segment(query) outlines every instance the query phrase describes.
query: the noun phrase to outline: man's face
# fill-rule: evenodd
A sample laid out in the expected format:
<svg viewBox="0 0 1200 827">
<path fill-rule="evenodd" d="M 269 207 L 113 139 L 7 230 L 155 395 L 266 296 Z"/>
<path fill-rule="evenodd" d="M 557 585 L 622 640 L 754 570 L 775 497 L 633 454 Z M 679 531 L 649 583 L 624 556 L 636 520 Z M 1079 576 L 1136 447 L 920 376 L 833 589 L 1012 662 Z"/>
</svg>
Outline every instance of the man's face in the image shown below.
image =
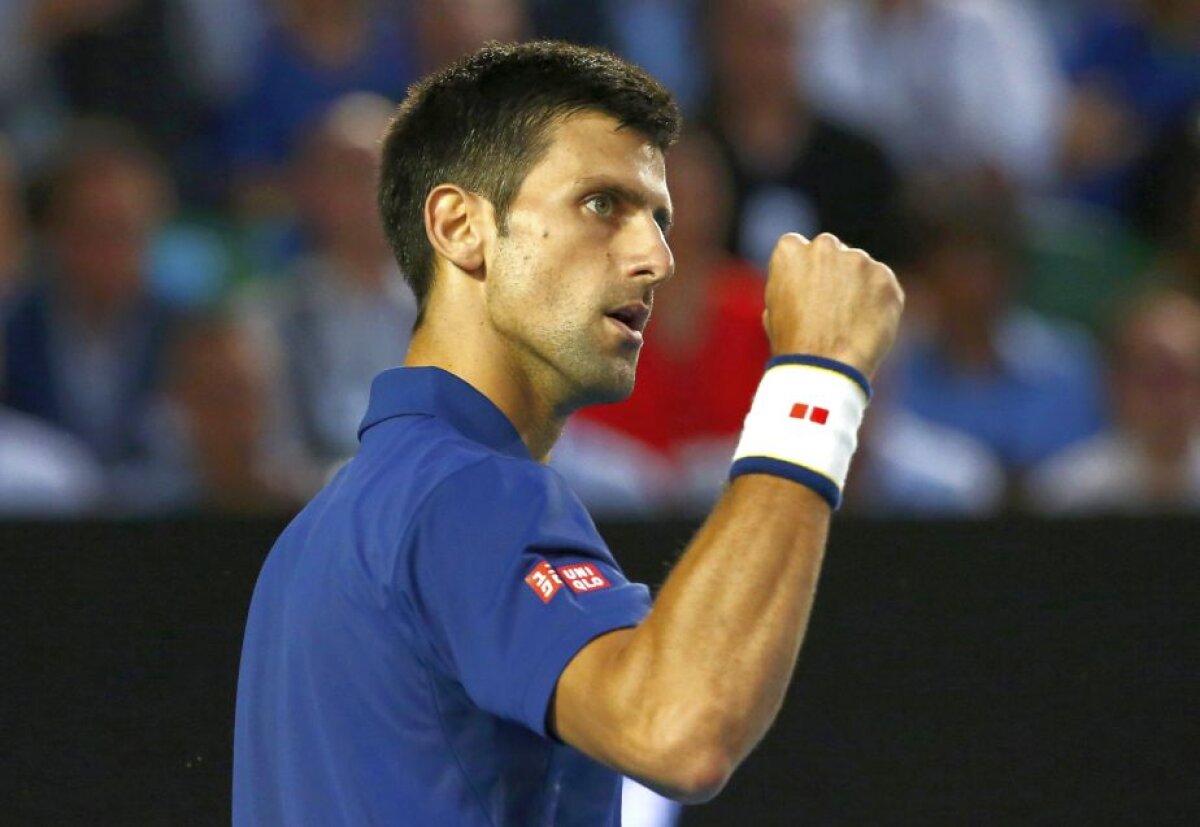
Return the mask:
<svg viewBox="0 0 1200 827">
<path fill-rule="evenodd" d="M 508 344 L 513 362 L 552 403 L 571 410 L 585 404 L 622 400 L 632 392 L 642 334 L 656 286 L 673 274 L 674 262 L 664 234 L 671 212 L 662 153 L 637 132 L 619 129 L 616 121 L 605 115 L 585 113 L 566 118 L 550 128 L 551 145 L 540 162 L 530 170 L 509 211 L 507 231 L 498 238 L 486 281 L 487 313 L 494 328 Z"/>
</svg>

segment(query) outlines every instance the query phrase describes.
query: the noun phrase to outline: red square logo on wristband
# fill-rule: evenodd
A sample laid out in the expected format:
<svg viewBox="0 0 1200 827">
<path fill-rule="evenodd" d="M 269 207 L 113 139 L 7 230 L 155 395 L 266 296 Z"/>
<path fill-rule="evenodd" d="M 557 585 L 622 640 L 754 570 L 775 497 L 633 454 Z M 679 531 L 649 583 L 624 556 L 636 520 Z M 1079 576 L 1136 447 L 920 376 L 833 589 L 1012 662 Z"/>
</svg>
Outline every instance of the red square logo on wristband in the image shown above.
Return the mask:
<svg viewBox="0 0 1200 827">
<path fill-rule="evenodd" d="M 830 413 L 828 409 L 809 405 L 802 403 L 795 403 L 791 409 L 790 416 L 792 418 L 804 420 L 806 419 L 818 425 L 824 425 L 827 423 Z"/>
</svg>

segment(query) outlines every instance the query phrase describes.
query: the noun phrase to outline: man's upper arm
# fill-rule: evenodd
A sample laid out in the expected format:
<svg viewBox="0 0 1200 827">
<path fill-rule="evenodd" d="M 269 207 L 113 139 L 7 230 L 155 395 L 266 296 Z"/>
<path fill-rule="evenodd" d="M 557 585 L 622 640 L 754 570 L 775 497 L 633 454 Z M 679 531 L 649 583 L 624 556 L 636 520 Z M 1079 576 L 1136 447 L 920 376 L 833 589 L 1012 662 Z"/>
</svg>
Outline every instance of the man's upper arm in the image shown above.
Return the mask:
<svg viewBox="0 0 1200 827">
<path fill-rule="evenodd" d="M 565 665 L 598 636 L 639 623 L 650 607 L 647 588 L 628 582 L 611 557 L 584 510 L 556 476 L 534 463 L 489 458 L 452 476 L 437 487 L 418 513 L 412 537 L 412 566 L 398 575 L 412 579 L 408 586 L 436 662 L 461 684 L 477 706 L 493 714 L 519 722 L 539 734 L 547 735 L 550 701 Z"/>
<path fill-rule="evenodd" d="M 660 742 L 654 734 L 653 715 L 635 681 L 643 684 L 647 676 L 625 661 L 626 651 L 639 632 L 633 628 L 625 628 L 597 637 L 580 650 L 562 672 L 551 706 L 550 725 L 556 737 L 588 756 L 615 769 L 664 796 L 678 801 L 698 803 L 709 799 L 717 788 L 704 783 L 694 787 L 688 779 L 709 777 L 703 773 L 693 776 L 691 767 L 673 765 L 662 757 L 671 755 L 670 744 Z M 688 761 L 695 760 L 697 756 L 689 755 Z"/>
<path fill-rule="evenodd" d="M 612 713 L 604 690 L 625 647 L 634 633 L 632 628 L 623 628 L 594 638 L 575 655 L 561 673 L 553 699 L 549 715 L 553 734 L 564 742 L 589 755 L 613 763 L 617 751 L 614 739 L 619 739 L 621 722 Z"/>
</svg>

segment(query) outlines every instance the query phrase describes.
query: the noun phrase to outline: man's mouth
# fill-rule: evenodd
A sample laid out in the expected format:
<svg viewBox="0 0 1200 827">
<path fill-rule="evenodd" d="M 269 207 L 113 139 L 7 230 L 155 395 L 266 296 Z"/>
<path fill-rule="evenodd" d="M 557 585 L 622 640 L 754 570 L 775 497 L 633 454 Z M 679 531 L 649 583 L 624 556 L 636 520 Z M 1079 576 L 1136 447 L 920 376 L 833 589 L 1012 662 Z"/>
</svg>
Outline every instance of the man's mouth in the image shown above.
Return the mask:
<svg viewBox="0 0 1200 827">
<path fill-rule="evenodd" d="M 637 336 L 639 340 L 648 322 L 650 315 L 650 309 L 647 305 L 640 303 L 632 303 L 606 313 L 606 316 L 622 325 Z"/>
</svg>

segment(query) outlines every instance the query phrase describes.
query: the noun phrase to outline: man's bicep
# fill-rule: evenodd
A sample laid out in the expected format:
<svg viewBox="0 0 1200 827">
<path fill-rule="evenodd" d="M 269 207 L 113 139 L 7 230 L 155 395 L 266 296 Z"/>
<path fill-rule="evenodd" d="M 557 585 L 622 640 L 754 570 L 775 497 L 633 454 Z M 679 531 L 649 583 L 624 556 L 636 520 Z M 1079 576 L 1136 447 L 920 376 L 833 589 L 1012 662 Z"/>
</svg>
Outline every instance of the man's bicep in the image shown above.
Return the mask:
<svg viewBox="0 0 1200 827">
<path fill-rule="evenodd" d="M 681 781 L 676 767 L 671 766 L 669 744 L 660 743 L 654 732 L 655 726 L 641 692 L 647 680 L 643 667 L 630 662 L 631 648 L 639 633 L 637 628 L 623 628 L 599 636 L 582 648 L 563 670 L 549 708 L 547 726 L 558 738 L 581 752 L 668 798 L 681 801 L 691 800 L 690 794 Z"/>
<path fill-rule="evenodd" d="M 627 738 L 622 731 L 631 722 L 628 715 L 622 714 L 621 687 L 618 677 L 622 655 L 635 633 L 634 628 L 622 628 L 600 635 L 589 642 L 571 659 L 560 675 L 548 714 L 548 727 L 557 738 L 593 758 L 623 771 L 628 769 L 618 765 Z"/>
</svg>

